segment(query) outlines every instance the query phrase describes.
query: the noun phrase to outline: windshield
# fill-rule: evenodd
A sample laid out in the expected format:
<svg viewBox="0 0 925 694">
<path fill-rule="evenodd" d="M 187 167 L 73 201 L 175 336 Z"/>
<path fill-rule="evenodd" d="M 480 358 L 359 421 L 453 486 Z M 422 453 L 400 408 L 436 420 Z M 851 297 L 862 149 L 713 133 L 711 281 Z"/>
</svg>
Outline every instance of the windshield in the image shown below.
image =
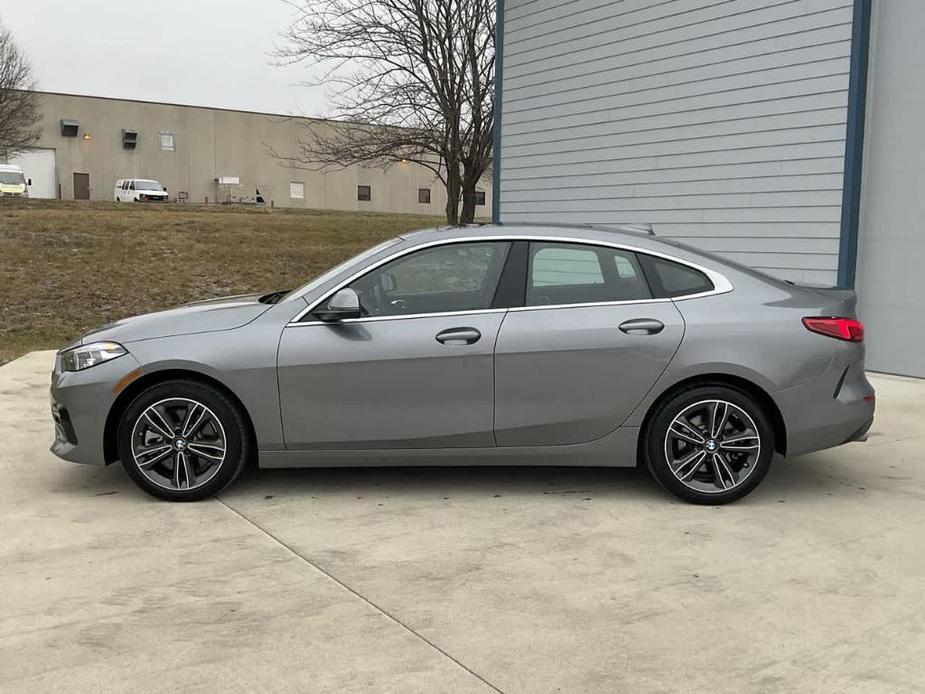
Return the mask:
<svg viewBox="0 0 925 694">
<path fill-rule="evenodd" d="M 278 302 L 287 301 L 295 297 L 303 295 L 320 286 L 354 264 L 360 263 L 387 248 L 401 241 L 401 237 L 396 237 L 375 246 L 359 254 L 348 259 L 314 279 L 307 284 L 292 291 L 279 299 Z"/>
<path fill-rule="evenodd" d="M 19 185 L 24 184 L 24 175 L 20 172 L 0 171 L 0 184 L 7 185 Z"/>
<path fill-rule="evenodd" d="M 135 189 L 145 191 L 162 191 L 163 188 L 159 182 L 151 180 L 136 180 L 135 183 Z"/>
</svg>

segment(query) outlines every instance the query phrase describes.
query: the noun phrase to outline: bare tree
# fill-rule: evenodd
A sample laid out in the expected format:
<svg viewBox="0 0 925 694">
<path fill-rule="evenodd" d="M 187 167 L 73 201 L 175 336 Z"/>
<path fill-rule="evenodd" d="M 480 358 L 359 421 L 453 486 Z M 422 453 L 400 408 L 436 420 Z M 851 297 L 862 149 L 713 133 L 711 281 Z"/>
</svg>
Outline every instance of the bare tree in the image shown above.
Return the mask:
<svg viewBox="0 0 925 694">
<path fill-rule="evenodd" d="M 14 41 L 11 33 L 0 24 L 0 155 L 7 156 L 23 150 L 36 142 L 40 135 L 39 124 L 41 113 L 31 65 L 23 52 Z"/>
<path fill-rule="evenodd" d="M 474 220 L 477 182 L 489 171 L 492 143 L 495 0 L 287 0 L 298 12 L 285 33 L 285 45 L 276 53 L 283 62 L 311 62 L 328 66 L 323 81 L 331 87 L 335 118 L 344 122 L 336 128 L 309 126 L 299 140 L 299 153 L 287 157 L 293 165 L 320 168 L 367 164 L 388 165 L 402 161 L 413 161 L 433 171 L 447 189 L 446 217 L 449 224 L 468 223 Z"/>
</svg>

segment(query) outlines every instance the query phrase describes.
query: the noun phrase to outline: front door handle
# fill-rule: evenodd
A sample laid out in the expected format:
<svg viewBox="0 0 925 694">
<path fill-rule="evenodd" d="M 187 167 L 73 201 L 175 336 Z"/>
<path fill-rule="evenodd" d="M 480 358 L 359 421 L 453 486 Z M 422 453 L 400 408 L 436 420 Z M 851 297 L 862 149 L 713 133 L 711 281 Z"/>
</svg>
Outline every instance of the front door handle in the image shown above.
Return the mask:
<svg viewBox="0 0 925 694">
<path fill-rule="evenodd" d="M 632 319 L 624 322 L 619 325 L 619 329 L 625 333 L 631 335 L 653 335 L 662 331 L 665 327 L 663 323 L 654 319 Z"/>
<path fill-rule="evenodd" d="M 440 343 L 451 346 L 470 345 L 478 341 L 481 337 L 481 333 L 477 329 L 469 327 L 462 327 L 460 328 L 453 328 L 444 330 L 437 334 L 435 338 Z"/>
</svg>

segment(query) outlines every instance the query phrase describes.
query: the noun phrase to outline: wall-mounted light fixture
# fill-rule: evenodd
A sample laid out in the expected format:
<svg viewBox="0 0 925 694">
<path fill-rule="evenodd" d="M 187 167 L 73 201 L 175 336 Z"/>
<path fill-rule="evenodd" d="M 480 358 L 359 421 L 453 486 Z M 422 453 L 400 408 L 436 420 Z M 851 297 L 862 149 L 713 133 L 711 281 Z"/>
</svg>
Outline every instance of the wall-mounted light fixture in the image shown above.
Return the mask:
<svg viewBox="0 0 925 694">
<path fill-rule="evenodd" d="M 81 138 L 85 141 L 91 141 L 92 139 L 92 135 L 89 133 L 84 133 L 83 137 Z"/>
</svg>

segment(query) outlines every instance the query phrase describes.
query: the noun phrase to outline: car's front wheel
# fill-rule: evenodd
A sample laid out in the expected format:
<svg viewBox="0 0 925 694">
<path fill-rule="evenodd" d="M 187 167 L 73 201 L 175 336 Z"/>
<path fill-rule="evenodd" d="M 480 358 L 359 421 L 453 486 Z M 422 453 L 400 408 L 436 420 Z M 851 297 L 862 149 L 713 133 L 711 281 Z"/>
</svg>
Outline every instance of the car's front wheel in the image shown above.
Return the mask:
<svg viewBox="0 0 925 694">
<path fill-rule="evenodd" d="M 148 388 L 134 399 L 123 414 L 117 434 L 119 456 L 128 474 L 141 489 L 158 498 L 174 501 L 196 501 L 218 493 L 236 479 L 244 467 L 250 453 L 251 443 L 244 417 L 238 406 L 219 390 L 208 385 L 190 381 L 169 381 Z"/>
<path fill-rule="evenodd" d="M 701 504 L 725 504 L 741 498 L 753 490 L 767 473 L 774 453 L 772 425 L 760 405 L 748 393 L 726 386 L 699 386 L 680 392 L 661 404 L 648 425 L 644 454 L 650 472 L 666 489 L 685 501 Z"/>
</svg>

